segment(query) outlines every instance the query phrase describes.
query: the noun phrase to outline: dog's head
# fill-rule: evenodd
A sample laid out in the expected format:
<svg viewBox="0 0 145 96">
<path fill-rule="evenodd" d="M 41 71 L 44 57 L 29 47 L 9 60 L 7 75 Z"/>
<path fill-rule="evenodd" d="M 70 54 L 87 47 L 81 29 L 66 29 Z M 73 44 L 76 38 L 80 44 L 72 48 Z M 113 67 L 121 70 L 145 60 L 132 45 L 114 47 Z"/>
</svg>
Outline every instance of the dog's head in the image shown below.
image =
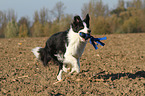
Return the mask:
<svg viewBox="0 0 145 96">
<path fill-rule="evenodd" d="M 87 14 L 85 19 L 83 20 L 81 20 L 80 16 L 75 16 L 74 19 L 73 23 L 71 24 L 72 26 L 72 28 L 74 32 L 79 34 L 80 32 L 88 34 L 92 33 L 91 32 L 91 30 L 89 28 L 89 24 L 90 18 L 88 14 Z M 81 36 L 79 37 L 83 40 L 81 41 L 87 41 L 82 37 Z"/>
</svg>

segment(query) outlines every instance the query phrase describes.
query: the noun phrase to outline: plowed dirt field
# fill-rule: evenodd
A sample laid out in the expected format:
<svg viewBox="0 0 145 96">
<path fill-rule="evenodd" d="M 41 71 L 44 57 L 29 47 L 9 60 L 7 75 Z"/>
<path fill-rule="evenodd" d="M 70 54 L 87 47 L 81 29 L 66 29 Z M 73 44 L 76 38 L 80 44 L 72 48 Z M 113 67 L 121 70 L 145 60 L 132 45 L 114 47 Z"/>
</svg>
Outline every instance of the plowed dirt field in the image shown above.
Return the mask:
<svg viewBox="0 0 145 96">
<path fill-rule="evenodd" d="M 102 37 L 107 36 L 107 40 L 103 41 L 106 45 L 103 47 L 98 44 L 99 49 L 95 50 L 92 45 L 88 43 L 84 53 L 80 60 L 81 66 L 81 72 L 78 74 L 69 75 L 69 76 L 65 73 L 63 73 L 63 81 L 57 82 L 56 78 L 58 71 L 58 66 L 53 65 L 53 64 L 45 68 L 41 63 L 37 61 L 35 57 L 31 51 L 31 49 L 38 46 L 43 47 L 45 46 L 45 43 L 48 37 L 35 38 L 20 38 L 4 39 L 0 39 L 0 96 L 6 95 L 9 96 L 68 96 L 119 96 L 123 95 L 127 96 L 145 96 L 145 33 L 139 33 L 137 34 L 125 34 L 103 35 L 97 35 L 94 37 Z"/>
</svg>

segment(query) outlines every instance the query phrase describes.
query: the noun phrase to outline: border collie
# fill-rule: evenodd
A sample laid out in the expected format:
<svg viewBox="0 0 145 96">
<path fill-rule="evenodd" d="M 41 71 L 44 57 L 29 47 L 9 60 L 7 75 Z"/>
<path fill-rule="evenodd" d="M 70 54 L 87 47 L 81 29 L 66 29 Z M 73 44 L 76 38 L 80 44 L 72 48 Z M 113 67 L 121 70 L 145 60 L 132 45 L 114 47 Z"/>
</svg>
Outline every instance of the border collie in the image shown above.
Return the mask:
<svg viewBox="0 0 145 96">
<path fill-rule="evenodd" d="M 44 66 L 46 66 L 50 60 L 54 60 L 57 65 L 59 65 L 59 71 L 57 77 L 58 80 L 61 80 L 62 78 L 62 71 L 67 72 L 70 68 L 65 67 L 69 64 L 71 65 L 71 69 L 70 74 L 74 72 L 75 70 L 78 74 L 80 71 L 80 64 L 79 60 L 82 55 L 86 45 L 87 41 L 78 34 L 81 32 L 85 33 L 90 34 L 91 30 L 89 28 L 89 22 L 90 18 L 88 14 L 87 14 L 85 19 L 83 20 L 81 20 L 80 16 L 75 16 L 72 24 L 71 25 L 69 31 L 59 32 L 53 35 L 47 40 L 45 48 L 37 47 L 31 50 L 37 58 L 42 61 Z"/>
</svg>

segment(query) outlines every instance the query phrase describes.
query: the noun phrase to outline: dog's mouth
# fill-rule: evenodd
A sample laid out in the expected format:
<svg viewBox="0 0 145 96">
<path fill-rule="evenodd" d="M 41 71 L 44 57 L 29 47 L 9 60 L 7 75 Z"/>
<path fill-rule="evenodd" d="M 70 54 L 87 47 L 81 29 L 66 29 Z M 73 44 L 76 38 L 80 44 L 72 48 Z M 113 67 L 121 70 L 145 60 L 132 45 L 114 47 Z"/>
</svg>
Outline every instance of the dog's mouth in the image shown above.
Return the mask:
<svg viewBox="0 0 145 96">
<path fill-rule="evenodd" d="M 90 37 L 90 33 L 88 33 L 80 32 L 79 34 L 83 40 L 83 41 L 87 41 Z"/>
</svg>

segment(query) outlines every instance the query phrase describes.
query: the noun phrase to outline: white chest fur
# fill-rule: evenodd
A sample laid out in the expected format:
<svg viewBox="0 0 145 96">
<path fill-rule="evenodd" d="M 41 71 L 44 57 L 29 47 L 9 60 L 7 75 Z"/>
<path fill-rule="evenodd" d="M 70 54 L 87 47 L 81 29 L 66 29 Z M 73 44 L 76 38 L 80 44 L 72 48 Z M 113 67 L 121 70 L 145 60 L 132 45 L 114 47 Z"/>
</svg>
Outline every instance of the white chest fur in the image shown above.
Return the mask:
<svg viewBox="0 0 145 96">
<path fill-rule="evenodd" d="M 79 34 L 79 33 L 72 32 L 74 31 L 71 29 L 70 30 L 68 34 L 68 39 L 69 43 L 67 49 L 66 47 L 66 52 L 64 56 L 71 55 L 76 58 L 80 58 L 85 48 L 87 42 L 83 42 L 80 37 Z"/>
</svg>

